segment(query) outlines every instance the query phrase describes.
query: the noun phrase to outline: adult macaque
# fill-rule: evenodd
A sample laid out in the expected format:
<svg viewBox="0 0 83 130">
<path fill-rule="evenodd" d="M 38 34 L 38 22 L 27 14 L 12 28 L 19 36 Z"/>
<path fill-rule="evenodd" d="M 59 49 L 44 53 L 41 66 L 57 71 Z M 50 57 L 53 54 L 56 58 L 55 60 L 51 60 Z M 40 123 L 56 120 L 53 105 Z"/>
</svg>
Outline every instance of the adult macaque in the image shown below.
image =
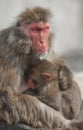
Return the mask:
<svg viewBox="0 0 83 130">
<path fill-rule="evenodd" d="M 80 106 L 81 100 L 81 96 L 80 96 L 81 94 L 80 89 L 76 83 L 72 78 L 72 84 L 69 88 L 64 90 L 60 90 L 59 86 L 58 73 L 57 66 L 54 66 L 53 64 L 46 60 L 43 60 L 41 61 L 36 65 L 34 65 L 31 69 L 31 73 L 30 71 L 29 76 L 27 74 L 27 77 L 29 77 L 27 85 L 27 86 L 23 88 L 25 89 L 29 88 L 28 89 L 27 93 L 29 93 L 33 95 L 37 96 L 38 100 L 39 99 L 46 104 L 50 106 L 56 110 L 60 111 L 64 116 L 65 118 L 69 119 L 73 119 L 77 116 L 79 111 L 78 111 L 77 107 Z M 66 67 L 65 69 L 64 67 L 64 71 L 67 71 Z M 25 92 L 26 94 L 26 91 Z"/>
<path fill-rule="evenodd" d="M 32 9 L 28 9 L 19 15 L 19 16 L 16 23 L 12 26 L 5 29 L 0 32 L 0 103 L 0 111 L 4 113 L 5 111 L 3 108 L 3 102 L 6 102 L 7 108 L 10 103 L 10 109 L 8 109 L 9 113 L 12 107 L 12 110 L 17 109 L 17 104 L 12 101 L 10 91 L 13 93 L 19 93 L 19 92 L 25 84 L 26 86 L 25 73 L 26 69 L 28 69 L 28 73 L 32 65 L 37 63 L 38 59 L 48 59 L 57 64 L 57 65 L 59 69 L 59 74 L 60 84 L 61 88 L 70 87 L 71 85 L 68 81 L 69 77 L 65 77 L 66 73 L 67 72 L 62 73 L 62 69 L 65 65 L 65 63 L 60 63 L 61 59 L 60 58 L 56 58 L 56 55 L 52 56 L 51 52 L 53 52 L 51 49 L 51 31 L 49 22 L 48 22 L 50 18 L 50 13 L 51 15 L 50 10 L 39 7 L 37 7 Z M 34 114 L 35 112 L 36 120 L 36 128 L 39 123 L 39 119 L 41 123 L 42 124 L 48 126 L 51 128 L 57 124 L 57 116 L 63 126 L 63 119 L 59 116 L 58 116 L 57 112 L 53 110 L 49 107 L 46 105 L 42 103 L 37 99 L 37 103 L 34 96 L 33 99 L 31 95 L 26 97 L 30 99 L 28 100 L 27 98 L 26 104 L 28 103 L 27 107 L 28 105 L 29 113 L 32 109 L 33 111 L 30 116 L 29 114 L 28 116 L 28 120 L 30 120 L 30 125 L 34 126 L 34 122 L 29 119 L 33 120 Z M 38 107 L 41 112 L 39 116 L 34 108 Z M 45 116 L 45 112 L 46 114 L 47 112 L 46 117 L 48 121 L 41 118 L 43 112 Z M 16 113 L 13 111 L 13 117 L 15 117 L 15 120 L 18 120 L 18 117 L 14 115 Z M 80 103 L 77 109 L 78 111 L 80 107 Z M 4 93 L 6 90 L 6 99 Z M 12 115 L 11 113 L 11 117 L 12 119 Z M 12 97 L 13 98 L 17 96 Z M 20 106 L 23 107 L 23 106 L 24 105 Z M 42 107 L 39 106 L 44 106 Z M 51 120 L 50 118 L 51 115 Z"/>
</svg>

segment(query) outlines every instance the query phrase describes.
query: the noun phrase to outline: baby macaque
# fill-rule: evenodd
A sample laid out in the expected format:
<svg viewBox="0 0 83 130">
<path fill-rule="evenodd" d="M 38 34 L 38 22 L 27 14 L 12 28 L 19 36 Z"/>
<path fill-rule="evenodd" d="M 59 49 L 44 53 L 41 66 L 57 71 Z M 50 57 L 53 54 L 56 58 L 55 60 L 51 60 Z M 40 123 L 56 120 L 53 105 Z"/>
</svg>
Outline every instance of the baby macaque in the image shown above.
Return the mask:
<svg viewBox="0 0 83 130">
<path fill-rule="evenodd" d="M 28 78 L 29 76 L 28 82 L 26 86 L 24 86 L 24 90 L 21 91 L 24 91 L 25 90 L 24 94 L 25 92 L 26 94 L 26 89 L 28 89 L 27 91 L 28 93 L 33 95 L 40 99 L 40 100 L 46 104 L 47 104 L 53 108 L 59 111 L 61 107 L 61 93 L 59 89 L 58 74 L 57 67 L 53 66 L 53 64 L 46 60 L 43 60 L 41 61 L 37 64 L 31 68 L 31 73 L 30 71 Z"/>
<path fill-rule="evenodd" d="M 35 95 L 39 99 L 43 102 L 50 106 L 56 110 L 60 111 L 64 116 L 65 118 L 69 119 L 73 119 L 77 116 L 78 112 L 78 111 L 77 107 L 81 105 L 79 105 L 81 102 L 81 93 L 79 88 L 75 82 L 76 81 L 73 81 L 72 86 L 70 88 L 62 90 L 60 90 L 58 78 L 58 73 L 57 66 L 54 66 L 53 64 L 46 60 L 43 60 L 39 62 L 40 63 L 32 67 L 30 74 L 29 72 L 29 77 L 27 85 L 25 88 L 27 89 L 27 87 L 31 89 L 28 89 L 28 93 Z M 65 70 L 66 72 L 66 68 L 64 68 Z"/>
</svg>

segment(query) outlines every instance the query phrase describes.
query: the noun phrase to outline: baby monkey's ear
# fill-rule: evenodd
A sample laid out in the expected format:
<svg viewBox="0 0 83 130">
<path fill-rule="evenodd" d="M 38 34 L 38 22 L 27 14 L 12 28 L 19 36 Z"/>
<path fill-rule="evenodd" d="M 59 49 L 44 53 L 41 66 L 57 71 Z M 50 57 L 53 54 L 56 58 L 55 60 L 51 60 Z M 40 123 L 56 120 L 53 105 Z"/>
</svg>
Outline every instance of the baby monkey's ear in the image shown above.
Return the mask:
<svg viewBox="0 0 83 130">
<path fill-rule="evenodd" d="M 47 80 L 50 80 L 58 78 L 57 77 L 54 73 L 53 75 L 47 72 L 43 72 L 41 75 Z"/>
<path fill-rule="evenodd" d="M 46 72 L 43 72 L 41 75 L 47 80 L 51 80 L 52 79 L 52 75 Z"/>
</svg>

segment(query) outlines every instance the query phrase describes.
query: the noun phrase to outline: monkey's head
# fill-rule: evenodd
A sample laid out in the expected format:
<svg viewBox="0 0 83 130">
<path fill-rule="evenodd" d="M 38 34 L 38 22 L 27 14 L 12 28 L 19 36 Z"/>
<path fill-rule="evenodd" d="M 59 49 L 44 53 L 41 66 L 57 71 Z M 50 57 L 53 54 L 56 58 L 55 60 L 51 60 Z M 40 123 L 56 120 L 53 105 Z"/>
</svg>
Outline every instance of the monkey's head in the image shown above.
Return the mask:
<svg viewBox="0 0 83 130">
<path fill-rule="evenodd" d="M 51 14 L 51 12 L 47 9 L 39 7 L 35 7 L 37 8 L 30 9 L 26 9 L 24 12 L 19 15 L 17 24 L 17 28 L 18 32 L 19 32 L 23 35 L 24 35 L 32 41 L 32 51 L 33 49 L 36 53 L 41 55 L 45 53 L 45 55 L 48 50 L 50 45 L 49 46 L 50 42 L 50 34 L 51 36 L 50 29 L 50 25 L 48 21 L 49 21 Z"/>
<path fill-rule="evenodd" d="M 57 67 L 56 69 L 54 65 L 53 67 L 53 64 L 46 60 L 42 60 L 41 62 L 40 60 L 40 63 L 32 67 L 31 71 L 29 75 L 28 84 L 27 82 L 27 87 L 30 88 L 34 89 L 39 90 L 45 87 L 45 85 L 48 85 L 49 81 L 51 84 L 51 81 L 56 80 L 58 80 L 58 74 Z"/>
</svg>

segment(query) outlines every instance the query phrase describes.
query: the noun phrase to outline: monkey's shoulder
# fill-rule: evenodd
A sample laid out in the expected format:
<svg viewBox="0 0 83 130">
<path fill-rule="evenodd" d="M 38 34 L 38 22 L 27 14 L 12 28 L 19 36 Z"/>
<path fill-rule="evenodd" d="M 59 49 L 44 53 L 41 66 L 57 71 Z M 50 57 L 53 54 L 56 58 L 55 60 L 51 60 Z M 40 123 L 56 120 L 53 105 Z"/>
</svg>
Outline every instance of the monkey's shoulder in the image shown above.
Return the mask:
<svg viewBox="0 0 83 130">
<path fill-rule="evenodd" d="M 67 63 L 66 59 L 64 57 L 57 55 L 53 49 L 51 51 L 50 49 L 49 55 L 48 53 L 47 60 L 48 60 L 54 64 L 55 65 L 57 66 L 55 67 L 59 67 L 57 68 L 64 66 L 68 66 Z"/>
</svg>

